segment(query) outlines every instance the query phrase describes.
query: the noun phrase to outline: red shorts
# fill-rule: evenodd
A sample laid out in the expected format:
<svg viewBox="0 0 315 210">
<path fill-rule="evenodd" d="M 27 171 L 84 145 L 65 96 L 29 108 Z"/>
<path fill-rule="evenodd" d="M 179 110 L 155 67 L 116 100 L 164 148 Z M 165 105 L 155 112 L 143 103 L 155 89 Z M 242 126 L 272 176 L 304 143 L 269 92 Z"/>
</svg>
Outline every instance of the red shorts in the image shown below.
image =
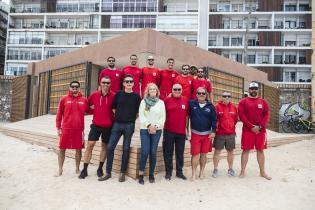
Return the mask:
<svg viewBox="0 0 315 210">
<path fill-rule="evenodd" d="M 241 145 L 243 150 L 251 150 L 255 148 L 257 150 L 263 150 L 267 148 L 267 136 L 266 132 L 261 132 L 257 134 L 254 133 L 250 131 L 245 131 L 243 130 L 242 134 Z"/>
<path fill-rule="evenodd" d="M 83 130 L 79 129 L 62 129 L 62 134 L 60 138 L 59 147 L 61 149 L 80 149 L 84 148 L 84 141 Z"/>
<path fill-rule="evenodd" d="M 197 155 L 201 153 L 207 153 L 212 151 L 212 140 L 209 139 L 209 135 L 200 135 L 192 133 L 191 136 L 191 141 L 190 139 L 191 145 L 191 155 Z"/>
</svg>

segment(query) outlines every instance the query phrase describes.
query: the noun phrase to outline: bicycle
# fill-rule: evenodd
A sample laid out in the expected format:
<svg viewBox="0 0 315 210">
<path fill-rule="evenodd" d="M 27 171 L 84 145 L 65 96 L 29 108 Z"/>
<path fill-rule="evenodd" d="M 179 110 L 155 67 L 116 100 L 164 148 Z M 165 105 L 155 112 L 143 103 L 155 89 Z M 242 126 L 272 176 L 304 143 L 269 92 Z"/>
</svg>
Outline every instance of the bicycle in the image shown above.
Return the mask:
<svg viewBox="0 0 315 210">
<path fill-rule="evenodd" d="M 294 126 L 293 128 L 296 133 L 308 133 L 310 132 L 315 133 L 315 122 L 313 122 L 303 119 L 302 116 L 300 117 L 294 122 Z"/>
<path fill-rule="evenodd" d="M 287 115 L 285 114 L 286 119 L 285 117 L 283 120 L 280 124 L 282 128 L 282 130 L 286 133 L 290 133 L 295 132 L 295 120 L 296 122 L 298 117 L 299 118 L 303 116 L 304 115 L 291 115 L 293 114 Z M 289 119 L 287 118 L 288 116 L 289 118 Z"/>
</svg>

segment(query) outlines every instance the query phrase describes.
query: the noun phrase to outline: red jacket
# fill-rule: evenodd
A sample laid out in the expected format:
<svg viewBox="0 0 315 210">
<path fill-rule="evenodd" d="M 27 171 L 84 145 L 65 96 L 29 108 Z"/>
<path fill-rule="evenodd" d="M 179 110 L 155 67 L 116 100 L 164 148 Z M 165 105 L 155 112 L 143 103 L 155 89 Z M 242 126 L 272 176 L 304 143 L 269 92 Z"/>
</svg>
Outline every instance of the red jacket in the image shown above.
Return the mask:
<svg viewBox="0 0 315 210">
<path fill-rule="evenodd" d="M 59 130 L 59 128 L 66 129 L 84 129 L 84 114 L 89 111 L 88 102 L 88 100 L 79 92 L 77 97 L 74 97 L 70 91 L 69 91 L 67 96 L 62 97 L 59 103 L 58 109 L 56 117 L 56 126 Z"/>
<path fill-rule="evenodd" d="M 194 79 L 192 78 L 194 77 L 187 75 L 189 76 L 178 75 L 175 79 L 173 83 L 173 84 L 177 84 L 177 83 L 181 85 L 182 87 L 182 96 L 187 97 L 185 98 L 189 100 L 191 99 L 192 89 L 192 83 Z"/>
<path fill-rule="evenodd" d="M 112 110 L 112 104 L 115 94 L 114 92 L 110 91 L 107 95 L 103 96 L 100 91 L 95 91 L 89 96 L 88 100 L 88 104 L 90 108 L 93 115 L 93 119 L 92 121 L 94 125 L 102 127 L 112 127 L 114 119 L 114 114 Z M 92 106 L 94 107 L 92 109 L 91 105 Z"/>
<path fill-rule="evenodd" d="M 160 72 L 160 85 L 159 83 L 160 89 L 160 98 L 163 99 L 167 97 L 172 91 L 173 82 L 178 75 L 178 73 L 174 70 L 165 69 Z"/>
<path fill-rule="evenodd" d="M 261 130 L 259 131 L 264 132 L 266 131 L 266 127 L 269 119 L 269 107 L 267 103 L 264 99 L 247 97 L 243 99 L 239 102 L 238 109 L 240 119 L 243 123 L 243 131 L 251 131 L 251 128 L 255 127 L 253 126 L 255 125 L 262 126 Z"/>
<path fill-rule="evenodd" d="M 158 69 L 154 67 L 150 68 L 151 67 L 144 67 L 142 70 L 142 82 L 141 91 L 141 95 L 144 96 L 144 94 L 147 84 L 152 83 L 156 83 L 154 84 L 158 85 L 160 81 L 160 73 L 159 69 Z"/>
<path fill-rule="evenodd" d="M 217 127 L 216 134 L 219 135 L 227 135 L 236 134 L 235 129 L 236 124 L 238 120 L 238 114 L 236 106 L 231 102 L 228 104 L 227 105 L 225 104 L 221 101 L 219 101 L 215 106 L 217 114 Z"/>
</svg>

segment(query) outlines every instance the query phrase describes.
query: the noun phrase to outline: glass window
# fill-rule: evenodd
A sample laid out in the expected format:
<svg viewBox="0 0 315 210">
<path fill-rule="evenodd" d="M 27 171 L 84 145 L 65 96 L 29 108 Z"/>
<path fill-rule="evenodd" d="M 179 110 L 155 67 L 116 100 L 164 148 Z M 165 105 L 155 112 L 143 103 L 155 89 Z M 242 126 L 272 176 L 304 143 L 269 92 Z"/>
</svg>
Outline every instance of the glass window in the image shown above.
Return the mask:
<svg viewBox="0 0 315 210">
<path fill-rule="evenodd" d="M 247 63 L 250 64 L 255 64 L 255 57 L 257 56 L 253 55 L 248 55 L 248 59 Z"/>
</svg>

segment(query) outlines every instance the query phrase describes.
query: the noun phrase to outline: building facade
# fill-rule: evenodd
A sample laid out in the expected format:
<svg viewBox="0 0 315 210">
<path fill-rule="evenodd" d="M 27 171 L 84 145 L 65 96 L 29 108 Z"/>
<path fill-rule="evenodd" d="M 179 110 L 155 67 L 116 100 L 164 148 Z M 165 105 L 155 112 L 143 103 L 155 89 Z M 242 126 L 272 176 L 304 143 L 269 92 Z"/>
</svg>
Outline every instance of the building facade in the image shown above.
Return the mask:
<svg viewBox="0 0 315 210">
<path fill-rule="evenodd" d="M 9 6 L 9 5 L 5 3 L 0 0 L 0 75 L 3 75 L 4 73 L 5 56 L 6 46 L 7 27 L 8 20 Z"/>
<path fill-rule="evenodd" d="M 178 39 L 216 53 L 241 63 L 257 68 L 268 73 L 270 80 L 277 82 L 311 82 L 311 0 L 22 0 L 12 0 L 11 9 L 9 15 L 9 23 L 5 69 L 7 75 L 21 75 L 26 73 L 27 63 L 45 59 L 95 43 L 115 37 L 125 33 L 143 28 L 151 28 L 165 33 Z"/>
</svg>

